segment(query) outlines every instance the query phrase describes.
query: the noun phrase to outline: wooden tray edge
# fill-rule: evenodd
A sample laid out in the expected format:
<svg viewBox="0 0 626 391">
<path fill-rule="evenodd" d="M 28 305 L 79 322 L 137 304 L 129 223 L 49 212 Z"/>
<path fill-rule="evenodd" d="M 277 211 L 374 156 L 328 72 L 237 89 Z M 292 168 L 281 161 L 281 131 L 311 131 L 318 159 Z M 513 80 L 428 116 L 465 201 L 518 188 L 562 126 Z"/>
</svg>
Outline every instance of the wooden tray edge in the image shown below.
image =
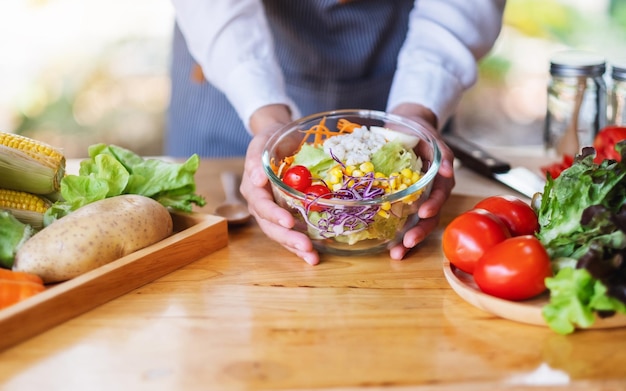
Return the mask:
<svg viewBox="0 0 626 391">
<path fill-rule="evenodd" d="M 73 279 L 50 287 L 46 291 L 0 311 L 0 329 L 3 336 L 0 340 L 0 351 L 23 341 L 148 283 L 215 251 L 226 246 L 228 242 L 227 222 L 224 218 L 212 215 L 197 213 L 184 214 L 172 213 L 176 232 L 168 238 Z"/>
</svg>

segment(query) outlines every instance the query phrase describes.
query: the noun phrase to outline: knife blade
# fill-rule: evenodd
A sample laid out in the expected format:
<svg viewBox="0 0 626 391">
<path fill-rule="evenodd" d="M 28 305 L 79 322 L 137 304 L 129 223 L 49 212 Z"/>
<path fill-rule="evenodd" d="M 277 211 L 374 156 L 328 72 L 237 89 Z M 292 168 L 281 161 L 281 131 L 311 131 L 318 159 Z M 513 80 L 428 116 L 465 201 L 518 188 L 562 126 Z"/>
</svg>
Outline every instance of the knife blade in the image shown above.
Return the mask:
<svg viewBox="0 0 626 391">
<path fill-rule="evenodd" d="M 457 135 L 449 134 L 445 134 L 443 137 L 446 143 L 454 153 L 455 157 L 466 167 L 485 177 L 493 179 L 501 183 L 527 197 L 532 199 L 535 193 L 539 192 L 543 192 L 545 185 L 545 179 L 541 178 L 539 175 L 524 167 L 513 167 L 507 162 L 494 156 L 475 144 Z"/>
</svg>

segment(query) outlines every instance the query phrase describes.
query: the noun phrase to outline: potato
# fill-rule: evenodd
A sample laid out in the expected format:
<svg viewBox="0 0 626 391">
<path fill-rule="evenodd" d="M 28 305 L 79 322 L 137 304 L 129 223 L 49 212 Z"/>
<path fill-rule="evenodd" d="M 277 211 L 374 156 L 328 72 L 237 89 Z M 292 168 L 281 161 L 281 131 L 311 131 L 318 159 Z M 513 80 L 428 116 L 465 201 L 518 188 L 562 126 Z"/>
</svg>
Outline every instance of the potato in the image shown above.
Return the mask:
<svg viewBox="0 0 626 391">
<path fill-rule="evenodd" d="M 61 282 L 70 279 L 155 243 L 171 235 L 173 228 L 172 218 L 167 209 L 155 200 L 140 195 L 120 195 L 95 202 L 84 206 L 51 224 L 37 233 L 22 246 L 16 253 L 13 270 L 32 273 L 40 276 L 45 283 Z"/>
</svg>

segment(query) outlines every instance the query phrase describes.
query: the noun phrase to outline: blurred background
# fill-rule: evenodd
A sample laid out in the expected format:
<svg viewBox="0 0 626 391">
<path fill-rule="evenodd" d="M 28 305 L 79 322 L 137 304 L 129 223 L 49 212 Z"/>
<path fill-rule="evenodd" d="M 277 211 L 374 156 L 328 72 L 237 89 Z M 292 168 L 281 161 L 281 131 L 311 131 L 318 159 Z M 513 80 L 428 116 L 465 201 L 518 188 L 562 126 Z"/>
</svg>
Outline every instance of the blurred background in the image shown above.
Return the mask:
<svg viewBox="0 0 626 391">
<path fill-rule="evenodd" d="M 1 0 L 0 8 L 0 130 L 26 135 L 62 148 L 68 158 L 85 157 L 89 145 L 100 142 L 117 144 L 143 155 L 162 155 L 162 138 L 169 95 L 168 73 L 170 43 L 174 14 L 169 0 Z M 546 88 L 549 76 L 549 58 L 555 51 L 571 48 L 590 50 L 605 56 L 609 63 L 618 56 L 626 56 L 626 0 L 508 0 L 504 28 L 493 51 L 481 62 L 479 82 L 464 97 L 456 121 L 459 132 L 484 145 L 541 145 L 546 103 Z"/>
</svg>

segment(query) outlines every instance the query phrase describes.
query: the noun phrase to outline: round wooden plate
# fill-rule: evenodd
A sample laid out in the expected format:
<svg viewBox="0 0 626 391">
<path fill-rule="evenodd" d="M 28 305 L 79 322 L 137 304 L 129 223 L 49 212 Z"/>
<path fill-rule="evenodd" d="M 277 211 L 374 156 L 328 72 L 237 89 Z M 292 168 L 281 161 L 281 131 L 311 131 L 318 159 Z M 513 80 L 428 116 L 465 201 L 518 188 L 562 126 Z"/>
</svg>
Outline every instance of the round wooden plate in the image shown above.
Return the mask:
<svg viewBox="0 0 626 391">
<path fill-rule="evenodd" d="M 443 264 L 444 275 L 454 291 L 463 299 L 469 303 L 480 309 L 503 318 L 523 323 L 542 326 L 548 326 L 543 318 L 541 310 L 544 305 L 548 303 L 549 297 L 547 293 L 532 299 L 518 302 L 501 299 L 484 293 L 478 288 L 471 275 L 460 270 L 453 265 L 445 258 Z M 626 324 L 626 315 L 619 314 L 606 318 L 598 318 L 590 328 L 595 329 L 624 327 Z"/>
</svg>

